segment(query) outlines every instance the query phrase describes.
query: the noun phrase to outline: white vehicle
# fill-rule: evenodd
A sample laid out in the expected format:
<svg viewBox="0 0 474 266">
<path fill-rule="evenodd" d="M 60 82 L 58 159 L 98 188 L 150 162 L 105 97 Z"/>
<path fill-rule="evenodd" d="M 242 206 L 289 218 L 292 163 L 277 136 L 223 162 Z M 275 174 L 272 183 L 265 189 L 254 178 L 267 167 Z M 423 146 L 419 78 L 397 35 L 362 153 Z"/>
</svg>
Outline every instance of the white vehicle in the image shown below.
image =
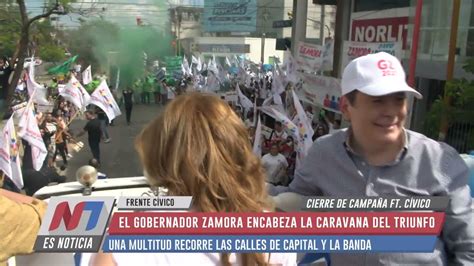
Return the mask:
<svg viewBox="0 0 474 266">
<path fill-rule="evenodd" d="M 146 178 L 142 176 L 106 179 L 97 179 L 97 171 L 92 166 L 83 166 L 76 171 L 77 182 L 70 182 L 44 187 L 35 193 L 34 197 L 41 199 L 48 202 L 51 197 L 61 197 L 82 196 L 86 197 L 91 196 L 113 196 L 117 199 L 121 196 L 134 196 L 151 195 L 153 192 L 147 182 Z M 17 256 L 10 259 L 8 265 L 69 265 L 74 266 L 75 262 L 74 257 L 75 253 L 34 253 L 30 255 Z"/>
</svg>

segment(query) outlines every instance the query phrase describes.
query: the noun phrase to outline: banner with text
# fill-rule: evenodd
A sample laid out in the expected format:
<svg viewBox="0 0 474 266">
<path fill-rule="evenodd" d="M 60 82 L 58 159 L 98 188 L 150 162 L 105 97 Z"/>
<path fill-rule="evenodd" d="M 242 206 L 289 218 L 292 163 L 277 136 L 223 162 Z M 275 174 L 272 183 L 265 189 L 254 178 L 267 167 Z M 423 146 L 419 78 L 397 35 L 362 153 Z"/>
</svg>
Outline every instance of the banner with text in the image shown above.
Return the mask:
<svg viewBox="0 0 474 266">
<path fill-rule="evenodd" d="M 296 53 L 296 59 L 298 64 L 298 68 L 307 72 L 314 72 L 322 70 L 327 71 L 332 69 L 333 45 L 332 39 L 331 41 L 329 38 L 324 46 L 308 43 L 302 42 L 298 42 L 298 45 Z"/>
<path fill-rule="evenodd" d="M 385 52 L 390 54 L 396 57 L 400 60 L 402 55 L 402 42 L 391 42 L 375 43 L 361 42 L 345 41 L 343 45 L 342 61 L 341 68 L 342 70 L 348 65 L 350 61 L 361 56 L 381 52 Z"/>
<path fill-rule="evenodd" d="M 237 0 L 204 0 L 204 15 L 203 24 L 205 32 L 256 32 L 257 0 L 249 0 L 245 1 Z"/>
</svg>

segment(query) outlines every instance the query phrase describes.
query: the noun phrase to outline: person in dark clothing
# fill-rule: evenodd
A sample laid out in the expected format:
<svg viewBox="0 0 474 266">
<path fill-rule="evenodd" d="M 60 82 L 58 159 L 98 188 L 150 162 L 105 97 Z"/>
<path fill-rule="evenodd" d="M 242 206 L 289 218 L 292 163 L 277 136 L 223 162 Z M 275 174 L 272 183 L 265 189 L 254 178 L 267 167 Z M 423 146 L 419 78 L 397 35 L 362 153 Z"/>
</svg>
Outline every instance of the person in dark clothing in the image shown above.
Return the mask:
<svg viewBox="0 0 474 266">
<path fill-rule="evenodd" d="M 32 168 L 23 170 L 24 189 L 27 195 L 31 196 L 38 191 L 38 190 L 52 182 L 63 183 L 67 180 L 65 176 L 61 176 L 56 172 L 54 168 L 48 166 L 48 161 L 47 163 L 46 159 L 40 171 L 36 171 Z"/>
<path fill-rule="evenodd" d="M 101 123 L 102 138 L 103 138 L 105 143 L 109 143 L 110 141 L 110 139 L 107 127 L 109 123 L 108 122 L 108 118 L 106 114 L 103 110 L 98 107 L 96 107 L 96 112 L 97 116 Z"/>
<path fill-rule="evenodd" d="M 12 66 L 10 66 L 5 58 L 0 58 L 0 112 L 5 112 L 7 108 L 6 100 L 8 95 L 9 79 L 12 72 L 13 71 Z"/>
<path fill-rule="evenodd" d="M 126 117 L 127 125 L 130 125 L 131 115 L 132 110 L 133 106 L 133 100 L 132 102 L 133 94 L 133 90 L 132 90 L 129 88 L 127 88 L 127 89 L 123 91 L 123 95 L 126 113 Z"/>
<path fill-rule="evenodd" d="M 99 146 L 102 134 L 101 127 L 101 123 L 99 119 L 98 119 L 93 111 L 86 111 L 85 113 L 87 121 L 88 119 L 89 121 L 88 122 L 83 129 L 77 136 L 78 137 L 82 136 L 83 135 L 87 132 L 88 134 L 88 138 L 89 146 L 91 150 L 93 157 L 93 158 L 97 159 L 100 164 L 100 146 Z"/>
<path fill-rule="evenodd" d="M 8 92 L 9 80 L 9 78 L 12 72 L 12 67 L 10 66 L 5 58 L 0 58 L 0 99 L 2 100 L 6 100 Z"/>
</svg>

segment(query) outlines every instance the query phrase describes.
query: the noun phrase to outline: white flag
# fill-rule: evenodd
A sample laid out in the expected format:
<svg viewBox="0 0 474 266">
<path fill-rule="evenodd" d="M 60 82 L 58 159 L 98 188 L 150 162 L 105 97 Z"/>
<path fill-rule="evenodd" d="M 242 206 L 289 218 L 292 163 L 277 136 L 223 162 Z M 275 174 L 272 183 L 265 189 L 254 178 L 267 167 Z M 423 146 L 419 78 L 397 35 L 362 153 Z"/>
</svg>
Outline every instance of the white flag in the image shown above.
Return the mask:
<svg viewBox="0 0 474 266">
<path fill-rule="evenodd" d="M 312 145 L 312 139 L 314 132 L 312 128 L 311 124 L 299 100 L 299 99 L 294 90 L 292 90 L 293 98 L 297 116 L 298 118 L 298 122 L 297 124 L 299 132 L 300 140 L 302 141 L 303 147 L 303 156 L 305 156 Z"/>
<path fill-rule="evenodd" d="M 248 110 L 253 108 L 253 104 L 251 100 L 246 96 L 243 94 L 239 87 L 238 83 L 237 82 L 236 88 L 238 99 L 240 104 L 244 109 Z"/>
<path fill-rule="evenodd" d="M 281 122 L 283 127 L 287 132 L 290 135 L 295 139 L 298 141 L 299 140 L 298 129 L 296 125 L 285 115 L 274 108 L 271 108 L 274 114 L 277 121 Z"/>
<path fill-rule="evenodd" d="M 198 63 L 198 60 L 193 54 L 192 57 L 192 62 L 190 63 L 195 64 L 197 65 Z"/>
<path fill-rule="evenodd" d="M 285 91 L 285 87 L 282 80 L 283 78 L 283 77 L 277 74 L 275 70 L 272 79 L 272 86 L 271 90 L 273 94 L 278 94 L 278 95 L 284 92 Z"/>
<path fill-rule="evenodd" d="M 225 62 L 228 67 L 231 67 L 232 65 L 228 57 L 226 55 L 225 60 Z"/>
<path fill-rule="evenodd" d="M 257 125 L 255 132 L 255 136 L 253 146 L 253 153 L 260 157 L 262 156 L 262 129 L 260 116 L 258 116 Z"/>
<path fill-rule="evenodd" d="M 288 59 L 288 60 L 285 64 L 286 71 L 286 75 L 287 81 L 291 82 L 294 84 L 298 83 L 299 79 L 297 69 L 297 63 L 293 56 L 290 53 Z"/>
<path fill-rule="evenodd" d="M 100 84 L 91 95 L 90 104 L 94 104 L 104 111 L 110 121 L 121 114 L 120 110 L 112 94 L 109 89 L 105 80 L 103 80 Z"/>
<path fill-rule="evenodd" d="M 30 144 L 31 148 L 32 161 L 33 167 L 37 172 L 42 168 L 44 161 L 47 156 L 48 152 L 43 140 L 37 122 L 36 118 L 30 106 L 19 120 L 19 125 L 20 129 L 18 135 Z"/>
<path fill-rule="evenodd" d="M 189 65 L 187 58 L 184 55 L 183 59 L 183 63 L 182 64 L 184 68 L 184 69 L 183 73 L 188 75 L 191 76 L 192 76 L 192 71 Z"/>
<path fill-rule="evenodd" d="M 46 97 L 47 93 L 47 89 L 43 86 L 39 84 L 35 81 L 34 77 L 35 69 L 34 71 L 35 62 L 33 61 L 29 63 L 29 70 L 27 75 L 26 76 L 28 93 L 32 101 L 36 103 L 44 105 L 48 105 L 49 103 Z"/>
<path fill-rule="evenodd" d="M 198 57 L 196 65 L 196 70 L 199 71 L 204 70 L 202 66 L 201 57 Z"/>
<path fill-rule="evenodd" d="M 273 96 L 273 100 L 274 104 L 283 106 L 283 104 L 281 96 L 278 94 L 274 93 Z"/>
<path fill-rule="evenodd" d="M 217 78 L 213 72 L 208 72 L 208 76 L 206 82 L 207 82 L 206 84 L 207 90 L 214 91 L 220 90 L 219 89 L 219 83 Z"/>
<path fill-rule="evenodd" d="M 23 180 L 20 162 L 19 153 L 19 147 L 14 126 L 13 120 L 11 117 L 6 123 L 2 133 L 0 148 L 1 159 L 0 168 L 4 171 L 5 175 L 9 177 L 13 182 L 18 189 L 22 189 L 24 185 Z"/>
<path fill-rule="evenodd" d="M 77 107 L 82 110 L 88 105 L 90 100 L 90 96 L 88 93 L 72 73 L 71 77 L 68 83 L 63 87 L 58 87 L 59 94 L 72 103 Z"/>
<path fill-rule="evenodd" d="M 92 76 L 91 65 L 89 65 L 82 73 L 82 81 L 84 85 L 86 85 L 92 82 Z"/>
<path fill-rule="evenodd" d="M 208 71 L 211 71 L 217 76 L 219 72 L 217 68 L 216 62 L 214 57 L 214 55 L 212 59 L 209 59 L 207 67 Z"/>
</svg>

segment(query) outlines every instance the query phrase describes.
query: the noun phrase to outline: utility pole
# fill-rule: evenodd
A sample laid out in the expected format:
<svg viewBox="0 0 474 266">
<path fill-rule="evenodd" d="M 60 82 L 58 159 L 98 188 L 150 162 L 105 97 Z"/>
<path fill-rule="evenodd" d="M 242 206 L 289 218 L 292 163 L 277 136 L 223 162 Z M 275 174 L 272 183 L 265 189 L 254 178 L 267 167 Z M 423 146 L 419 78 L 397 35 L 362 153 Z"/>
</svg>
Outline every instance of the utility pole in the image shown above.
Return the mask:
<svg viewBox="0 0 474 266">
<path fill-rule="evenodd" d="M 294 57 L 297 48 L 298 42 L 305 40 L 306 36 L 307 9 L 308 5 L 308 0 L 293 0 L 293 16 L 292 33 L 291 50 Z"/>
<path fill-rule="evenodd" d="M 268 11 L 265 9 L 262 15 L 263 21 L 262 26 L 261 45 L 261 56 L 260 60 L 263 67 L 263 65 L 265 61 L 265 48 L 266 30 L 266 23 L 268 19 Z"/>
<path fill-rule="evenodd" d="M 181 39 L 181 30 L 182 14 L 180 9 L 179 11 L 177 7 L 177 24 L 178 22 L 177 27 L 178 25 L 177 32 L 177 52 L 179 57 L 180 55 L 181 50 L 180 48 L 181 42 L 180 37 Z"/>
<path fill-rule="evenodd" d="M 324 45 L 324 37 L 325 19 L 325 5 L 321 5 L 320 11 L 321 11 L 320 32 L 320 41 L 321 45 Z"/>
</svg>

